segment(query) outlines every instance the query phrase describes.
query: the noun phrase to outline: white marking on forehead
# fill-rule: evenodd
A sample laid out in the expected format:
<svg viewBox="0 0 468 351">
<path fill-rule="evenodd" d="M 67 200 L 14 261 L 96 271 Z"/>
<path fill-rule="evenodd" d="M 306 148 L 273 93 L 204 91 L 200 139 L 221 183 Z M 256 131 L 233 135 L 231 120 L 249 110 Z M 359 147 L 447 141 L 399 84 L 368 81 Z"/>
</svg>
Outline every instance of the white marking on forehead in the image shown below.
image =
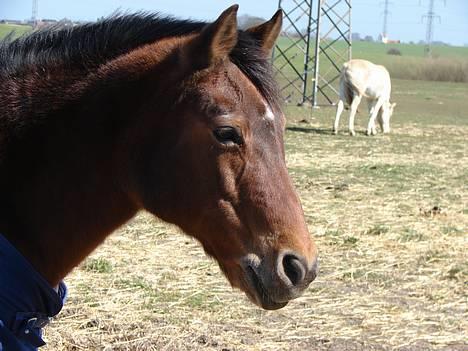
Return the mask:
<svg viewBox="0 0 468 351">
<path fill-rule="evenodd" d="M 264 117 L 266 119 L 271 120 L 273 121 L 275 117 L 269 105 L 265 102 L 264 102 L 266 110 Z"/>
<path fill-rule="evenodd" d="M 229 113 L 224 113 L 226 114 L 222 114 L 217 117 L 223 118 L 227 118 L 228 119 L 233 117 L 233 115 Z"/>
</svg>

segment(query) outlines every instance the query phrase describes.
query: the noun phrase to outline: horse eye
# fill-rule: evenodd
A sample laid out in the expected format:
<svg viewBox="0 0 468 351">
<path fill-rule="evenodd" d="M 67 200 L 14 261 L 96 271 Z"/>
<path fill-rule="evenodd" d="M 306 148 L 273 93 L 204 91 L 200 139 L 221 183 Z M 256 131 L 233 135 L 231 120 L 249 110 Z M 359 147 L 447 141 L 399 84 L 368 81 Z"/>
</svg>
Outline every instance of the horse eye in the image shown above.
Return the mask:
<svg viewBox="0 0 468 351">
<path fill-rule="evenodd" d="M 234 144 L 238 145 L 242 145 L 243 141 L 240 130 L 236 128 L 228 126 L 222 126 L 224 127 L 219 127 L 214 130 L 213 133 L 215 137 L 220 143 L 225 145 L 228 146 L 233 146 Z"/>
</svg>

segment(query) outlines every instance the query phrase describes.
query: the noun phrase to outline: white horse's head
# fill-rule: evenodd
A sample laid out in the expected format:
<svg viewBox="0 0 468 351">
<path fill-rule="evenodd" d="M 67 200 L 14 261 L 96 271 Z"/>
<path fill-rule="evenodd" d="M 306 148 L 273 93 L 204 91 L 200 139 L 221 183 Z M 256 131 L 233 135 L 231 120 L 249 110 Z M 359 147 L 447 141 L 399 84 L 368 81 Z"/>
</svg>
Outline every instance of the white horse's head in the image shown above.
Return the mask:
<svg viewBox="0 0 468 351">
<path fill-rule="evenodd" d="M 393 113 L 396 103 L 391 103 L 387 100 L 382 106 L 379 112 L 379 116 L 378 120 L 381 128 L 383 131 L 383 133 L 389 133 L 390 131 L 390 119 Z"/>
</svg>

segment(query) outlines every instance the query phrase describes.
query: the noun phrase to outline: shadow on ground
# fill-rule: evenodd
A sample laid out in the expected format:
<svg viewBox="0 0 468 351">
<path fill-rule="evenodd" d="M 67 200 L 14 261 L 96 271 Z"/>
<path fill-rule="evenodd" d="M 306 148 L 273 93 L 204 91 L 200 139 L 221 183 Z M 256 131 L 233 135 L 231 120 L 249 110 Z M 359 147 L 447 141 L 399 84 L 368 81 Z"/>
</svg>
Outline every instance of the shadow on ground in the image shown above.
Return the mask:
<svg viewBox="0 0 468 351">
<path fill-rule="evenodd" d="M 322 128 L 318 128 L 308 127 L 310 128 L 304 127 L 300 127 L 293 126 L 285 128 L 288 131 L 305 133 L 309 133 L 325 135 L 333 135 L 333 133 L 332 129 Z"/>
<path fill-rule="evenodd" d="M 286 128 L 287 131 L 297 132 L 304 133 L 312 134 L 327 135 L 335 135 L 332 129 L 328 128 L 300 127 L 295 126 L 291 126 Z M 365 131 L 355 131 L 356 135 L 358 135 L 367 136 L 367 135 Z M 344 135 L 349 136 L 349 132 L 345 131 L 341 131 L 343 132 L 338 132 L 338 135 Z M 383 133 L 379 133 L 377 134 L 381 134 Z"/>
</svg>

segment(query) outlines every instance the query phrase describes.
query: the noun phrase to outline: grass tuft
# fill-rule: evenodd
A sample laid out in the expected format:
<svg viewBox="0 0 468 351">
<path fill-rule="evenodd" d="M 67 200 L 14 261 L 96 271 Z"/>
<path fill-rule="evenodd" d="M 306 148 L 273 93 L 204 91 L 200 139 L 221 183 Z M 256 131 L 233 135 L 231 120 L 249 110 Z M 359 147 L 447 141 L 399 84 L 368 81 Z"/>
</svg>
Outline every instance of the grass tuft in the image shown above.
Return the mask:
<svg viewBox="0 0 468 351">
<path fill-rule="evenodd" d="M 390 228 L 387 226 L 383 224 L 377 224 L 375 225 L 367 230 L 366 230 L 365 234 L 368 235 L 381 235 L 386 233 L 389 232 Z"/>
<path fill-rule="evenodd" d="M 97 273 L 110 273 L 113 271 L 113 267 L 111 263 L 106 259 L 101 257 L 97 258 L 90 258 L 86 260 L 83 267 L 85 271 Z"/>
<path fill-rule="evenodd" d="M 400 235 L 400 240 L 401 242 L 420 241 L 425 240 L 425 236 L 422 234 L 413 229 L 408 228 L 404 228 L 402 233 Z"/>
</svg>

